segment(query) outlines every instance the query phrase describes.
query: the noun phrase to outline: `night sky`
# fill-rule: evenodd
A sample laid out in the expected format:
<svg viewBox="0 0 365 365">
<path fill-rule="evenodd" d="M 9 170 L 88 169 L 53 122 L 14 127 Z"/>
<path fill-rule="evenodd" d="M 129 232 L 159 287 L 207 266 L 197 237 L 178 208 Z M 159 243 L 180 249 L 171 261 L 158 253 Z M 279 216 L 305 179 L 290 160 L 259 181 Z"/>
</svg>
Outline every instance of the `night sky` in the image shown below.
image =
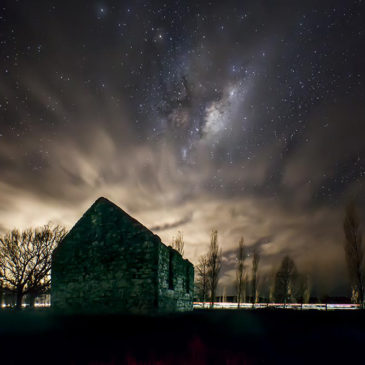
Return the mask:
<svg viewBox="0 0 365 365">
<path fill-rule="evenodd" d="M 30 1 L 2 0 L 0 4 L 0 231 L 44 224 L 50 221 L 71 227 L 84 211 L 100 196 L 107 197 L 155 232 L 169 245 L 179 229 L 185 237 L 185 256 L 194 263 L 208 248 L 211 230 L 215 228 L 225 255 L 221 289 L 234 281 L 234 250 L 243 234 L 247 246 L 260 248 L 262 255 L 260 271 L 262 278 L 276 268 L 285 254 L 291 255 L 301 271 L 309 274 L 318 294 L 348 294 L 342 228 L 345 204 L 353 198 L 364 215 L 365 147 L 365 6 L 363 0 L 213 1 Z"/>
</svg>

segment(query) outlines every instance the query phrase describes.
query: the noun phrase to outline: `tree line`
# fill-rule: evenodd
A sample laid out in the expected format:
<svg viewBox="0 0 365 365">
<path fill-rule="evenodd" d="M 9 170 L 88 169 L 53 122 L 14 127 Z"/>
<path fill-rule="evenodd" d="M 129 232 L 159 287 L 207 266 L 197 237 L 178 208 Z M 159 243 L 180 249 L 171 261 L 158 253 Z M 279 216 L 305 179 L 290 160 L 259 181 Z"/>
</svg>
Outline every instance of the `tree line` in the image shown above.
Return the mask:
<svg viewBox="0 0 365 365">
<path fill-rule="evenodd" d="M 21 231 L 14 229 L 4 234 L 0 234 L 0 304 L 2 300 L 2 295 L 9 293 L 16 297 L 16 307 L 20 308 L 25 295 L 30 297 L 30 306 L 34 306 L 35 297 L 45 293 L 49 293 L 51 284 L 51 269 L 52 253 L 67 232 L 64 226 L 50 224 L 39 228 L 32 228 Z M 345 239 L 344 244 L 345 257 L 351 285 L 352 301 L 364 305 L 365 283 L 364 253 L 359 214 L 353 201 L 347 206 L 343 226 Z M 269 286 L 269 300 L 286 304 L 293 301 L 304 303 L 309 302 L 310 292 L 309 276 L 299 272 L 293 259 L 287 255 L 282 260 L 279 269 L 271 275 Z M 234 284 L 238 307 L 248 299 L 254 305 L 259 299 L 260 289 L 259 280 L 261 253 L 258 248 L 248 248 L 242 236 L 237 244 L 236 253 L 235 279 Z M 212 307 L 217 296 L 217 292 L 222 266 L 223 254 L 218 242 L 218 230 L 212 230 L 208 252 L 200 257 L 195 269 L 195 290 L 197 299 L 203 302 L 210 302 Z M 184 256 L 184 243 L 183 234 L 179 231 L 177 236 L 173 238 L 172 245 L 180 254 Z"/>
<path fill-rule="evenodd" d="M 242 236 L 237 244 L 236 255 L 235 279 L 234 283 L 235 293 L 238 308 L 249 299 L 253 305 L 258 302 L 259 298 L 258 273 L 261 256 L 260 252 L 257 248 L 249 249 L 244 243 L 244 239 Z M 307 276 L 299 273 L 293 259 L 288 256 L 285 256 L 270 285 L 270 301 L 274 301 L 286 304 L 294 300 L 304 303 L 309 301 L 309 281 Z M 217 291 L 223 256 L 222 251 L 218 244 L 218 234 L 217 230 L 213 230 L 211 236 L 211 241 L 208 252 L 200 257 L 198 263 L 195 267 L 196 273 L 196 295 L 197 299 L 203 302 L 210 302 L 210 306 L 213 307 L 217 296 Z M 251 257 L 251 266 L 246 264 Z"/>
<path fill-rule="evenodd" d="M 30 296 L 30 306 L 34 307 L 35 298 L 40 295 L 49 292 L 51 283 L 51 260 L 53 251 L 66 234 L 66 229 L 58 225 L 46 225 L 39 228 L 31 228 L 21 231 L 15 229 L 0 236 L 0 303 L 3 295 L 9 293 L 14 295 L 16 299 L 16 308 L 21 308 L 24 295 Z"/>
<path fill-rule="evenodd" d="M 343 224 L 344 236 L 344 248 L 347 267 L 350 280 L 352 294 L 351 301 L 364 307 L 365 285 L 364 251 L 362 241 L 362 234 L 360 226 L 360 219 L 354 202 L 350 202 L 346 208 L 345 216 Z M 308 303 L 310 299 L 310 282 L 308 274 L 299 272 L 293 259 L 287 254 L 282 260 L 278 269 L 271 274 L 268 281 L 269 290 L 268 301 L 286 304 L 291 302 Z M 250 248 L 245 245 L 243 236 L 241 237 L 236 248 L 236 257 L 234 289 L 238 307 L 249 300 L 254 305 L 259 299 L 259 293 L 258 277 L 261 254 L 258 248 Z M 214 307 L 222 262 L 222 251 L 218 244 L 218 230 L 212 230 L 211 240 L 208 252 L 200 257 L 198 263 L 195 267 L 196 279 L 196 298 L 205 303 L 210 301 L 210 306 Z M 246 264 L 250 258 L 250 265 Z"/>
</svg>

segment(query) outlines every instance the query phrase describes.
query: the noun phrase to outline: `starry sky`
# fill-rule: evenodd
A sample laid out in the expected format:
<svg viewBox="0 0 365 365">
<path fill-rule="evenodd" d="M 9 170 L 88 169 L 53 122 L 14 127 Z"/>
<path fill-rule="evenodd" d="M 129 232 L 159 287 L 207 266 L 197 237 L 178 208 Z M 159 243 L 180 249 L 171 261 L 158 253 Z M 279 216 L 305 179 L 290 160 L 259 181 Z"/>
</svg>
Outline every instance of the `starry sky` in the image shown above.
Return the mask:
<svg viewBox="0 0 365 365">
<path fill-rule="evenodd" d="M 224 256 L 221 285 L 229 288 L 234 279 L 235 249 L 242 235 L 250 248 L 259 248 L 262 255 L 260 271 L 262 279 L 277 268 L 284 254 L 292 255 L 301 271 L 310 275 L 313 288 L 321 295 L 348 295 L 342 226 L 345 204 L 354 198 L 364 217 L 365 137 L 365 5 L 362 0 L 200 1 L 106 1 L 50 1 L 2 0 L 0 6 L 0 231 L 44 224 L 51 221 L 71 227 L 84 211 L 100 196 L 107 197 L 155 232 L 169 245 L 179 229 L 184 234 L 185 256 L 194 263 L 208 248 L 211 230 L 216 228 Z"/>
</svg>

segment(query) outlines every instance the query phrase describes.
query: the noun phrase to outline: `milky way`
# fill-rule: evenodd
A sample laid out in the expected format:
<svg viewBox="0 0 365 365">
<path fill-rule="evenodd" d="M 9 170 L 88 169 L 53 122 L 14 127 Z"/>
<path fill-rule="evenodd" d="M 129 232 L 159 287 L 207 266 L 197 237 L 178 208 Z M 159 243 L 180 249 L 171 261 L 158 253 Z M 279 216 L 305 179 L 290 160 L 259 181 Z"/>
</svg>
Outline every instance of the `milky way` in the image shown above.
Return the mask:
<svg viewBox="0 0 365 365">
<path fill-rule="evenodd" d="M 157 233 L 168 244 L 179 229 L 184 233 L 186 256 L 195 263 L 208 247 L 211 229 L 218 229 L 219 241 L 225 253 L 222 286 L 230 287 L 234 279 L 234 250 L 242 235 L 249 247 L 260 247 L 262 254 L 261 276 L 273 271 L 285 254 L 290 254 L 303 272 L 311 276 L 319 294 L 346 293 L 346 269 L 344 260 L 342 224 L 345 204 L 353 198 L 357 201 L 360 212 L 364 213 L 365 57 L 364 3 L 360 1 L 261 1 L 214 2 L 101 1 L 2 1 L 0 13 L 0 230 L 42 224 L 52 221 L 71 227 L 83 211 L 100 196 L 108 197 Z"/>
</svg>

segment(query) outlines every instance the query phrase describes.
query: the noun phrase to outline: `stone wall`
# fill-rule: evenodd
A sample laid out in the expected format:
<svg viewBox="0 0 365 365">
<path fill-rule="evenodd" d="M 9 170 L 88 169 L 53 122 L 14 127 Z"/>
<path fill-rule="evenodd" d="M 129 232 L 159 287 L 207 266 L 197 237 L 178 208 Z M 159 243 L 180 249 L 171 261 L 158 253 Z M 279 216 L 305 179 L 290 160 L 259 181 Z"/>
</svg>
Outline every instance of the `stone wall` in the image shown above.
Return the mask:
<svg viewBox="0 0 365 365">
<path fill-rule="evenodd" d="M 115 214 L 114 208 L 107 204 L 98 204 L 92 207 L 75 226 L 66 237 L 58 249 L 54 251 L 52 270 L 52 291 L 51 302 L 53 307 L 57 310 L 76 312 L 131 312 L 135 313 L 155 311 L 157 304 L 157 265 L 159 240 L 142 225 L 135 225 L 131 227 L 131 222 L 120 214 Z"/>
<path fill-rule="evenodd" d="M 160 238 L 108 200 L 101 198 L 90 208 L 76 224 L 54 252 L 52 266 L 52 277 L 51 304 L 53 308 L 64 312 L 83 313 L 118 313 L 122 312 L 137 313 L 150 313 L 174 311 L 192 310 L 194 279 L 193 267 L 191 263 L 183 259 L 179 253 L 161 242 Z"/>
<path fill-rule="evenodd" d="M 188 260 L 184 260 L 180 254 L 173 249 L 162 244 L 159 247 L 159 258 L 158 281 L 158 306 L 160 312 L 185 311 L 193 310 L 194 275 L 194 269 L 192 264 Z"/>
</svg>

